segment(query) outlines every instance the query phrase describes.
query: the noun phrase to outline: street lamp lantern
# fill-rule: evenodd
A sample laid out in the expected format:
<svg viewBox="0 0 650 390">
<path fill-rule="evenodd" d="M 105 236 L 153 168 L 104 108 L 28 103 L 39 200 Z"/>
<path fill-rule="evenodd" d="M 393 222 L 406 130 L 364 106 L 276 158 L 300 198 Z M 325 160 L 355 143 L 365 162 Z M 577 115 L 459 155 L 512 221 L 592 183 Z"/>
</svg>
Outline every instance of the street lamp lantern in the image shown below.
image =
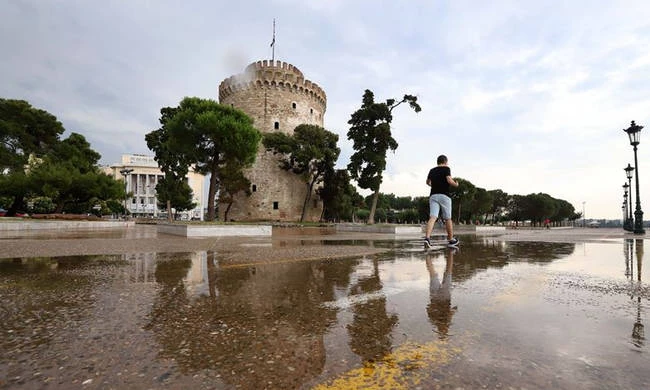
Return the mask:
<svg viewBox="0 0 650 390">
<path fill-rule="evenodd" d="M 634 217 L 634 228 L 633 230 L 635 234 L 645 234 L 645 230 L 643 228 L 643 213 L 641 209 L 640 201 L 639 180 L 639 171 L 637 155 L 637 147 L 640 142 L 640 132 L 643 128 L 643 126 L 637 125 L 635 121 L 631 121 L 631 125 L 626 129 L 622 129 L 627 133 L 634 152 L 634 160 L 635 164 L 634 168 L 636 172 L 635 176 L 636 192 L 636 201 Z M 626 167 L 626 173 L 628 172 Z"/>
<path fill-rule="evenodd" d="M 631 166 L 629 162 L 628 165 L 625 169 L 624 167 L 624 169 L 626 173 L 626 177 L 629 179 L 627 180 L 631 180 L 632 178 L 633 173 L 632 172 L 634 171 L 634 167 Z"/>
<path fill-rule="evenodd" d="M 640 143 L 640 132 L 643 128 L 643 126 L 638 125 L 634 122 L 636 121 L 631 121 L 631 125 L 627 129 L 623 129 L 628 135 L 630 142 L 631 145 L 636 146 Z"/>
</svg>

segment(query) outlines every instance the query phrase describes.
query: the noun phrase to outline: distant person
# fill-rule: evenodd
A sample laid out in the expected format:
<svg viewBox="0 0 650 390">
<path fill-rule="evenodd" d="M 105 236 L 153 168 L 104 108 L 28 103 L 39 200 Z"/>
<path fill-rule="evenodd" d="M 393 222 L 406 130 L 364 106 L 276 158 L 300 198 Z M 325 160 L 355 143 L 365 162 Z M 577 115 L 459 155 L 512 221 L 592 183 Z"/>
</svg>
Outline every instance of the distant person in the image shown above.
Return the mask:
<svg viewBox="0 0 650 390">
<path fill-rule="evenodd" d="M 441 280 L 439 275 L 436 271 L 433 262 L 433 256 L 429 254 L 426 258 L 426 265 L 430 278 L 430 284 L 429 289 L 430 297 L 430 301 L 426 308 L 428 316 L 432 324 L 436 326 L 439 339 L 443 340 L 447 338 L 452 317 L 458 307 L 452 307 L 451 302 L 451 289 L 454 254 L 459 250 L 456 248 L 450 248 L 445 250 L 445 266 L 444 273 Z"/>
<path fill-rule="evenodd" d="M 546 229 L 550 229 L 550 221 L 548 218 L 544 220 L 544 225 Z"/>
<path fill-rule="evenodd" d="M 450 186 L 458 187 L 459 184 L 452 178 L 450 168 L 447 166 L 448 160 L 444 154 L 437 157 L 437 166 L 431 169 L 428 174 L 426 182 L 431 188 L 429 202 L 430 210 L 429 212 L 430 216 L 426 228 L 426 232 L 424 240 L 426 247 L 432 247 L 430 237 L 435 223 L 439 214 L 446 227 L 448 246 L 457 246 L 459 242 L 453 235 L 453 226 L 451 218 L 452 203 L 449 191 Z"/>
</svg>

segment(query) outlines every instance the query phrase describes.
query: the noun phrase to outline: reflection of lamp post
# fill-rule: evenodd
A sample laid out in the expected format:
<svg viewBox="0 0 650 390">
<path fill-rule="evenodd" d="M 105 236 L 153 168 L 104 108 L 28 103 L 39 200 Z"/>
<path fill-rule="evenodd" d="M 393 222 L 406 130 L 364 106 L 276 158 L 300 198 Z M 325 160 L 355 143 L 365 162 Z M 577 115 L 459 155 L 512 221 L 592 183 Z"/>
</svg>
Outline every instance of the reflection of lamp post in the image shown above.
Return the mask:
<svg viewBox="0 0 650 390">
<path fill-rule="evenodd" d="M 640 132 L 643 128 L 643 126 L 638 125 L 632 120 L 630 127 L 624 130 L 629 136 L 630 143 L 633 147 L 636 175 L 635 174 L 636 194 L 636 203 L 634 227 L 634 234 L 644 234 L 645 232 L 643 228 L 643 213 L 641 209 L 640 201 L 639 180 L 639 175 L 637 155 L 637 147 L 640 142 Z"/>
<path fill-rule="evenodd" d="M 641 322 L 641 297 L 639 294 L 637 297 L 637 317 L 635 322 L 633 326 L 632 336 L 632 340 L 633 344 L 637 347 L 643 347 L 645 338 L 644 335 L 644 326 Z M 636 242 L 637 270 L 637 279 L 639 283 L 637 289 L 641 287 L 642 264 L 643 248 L 643 239 L 637 239 Z M 640 291 L 637 292 L 640 294 Z"/>
<path fill-rule="evenodd" d="M 127 176 L 134 170 L 132 169 L 125 169 L 127 168 L 120 170 L 120 173 L 124 176 L 125 188 L 125 197 L 124 204 L 125 214 L 126 216 L 127 208 L 127 194 L 128 196 L 127 189 Z"/>
</svg>

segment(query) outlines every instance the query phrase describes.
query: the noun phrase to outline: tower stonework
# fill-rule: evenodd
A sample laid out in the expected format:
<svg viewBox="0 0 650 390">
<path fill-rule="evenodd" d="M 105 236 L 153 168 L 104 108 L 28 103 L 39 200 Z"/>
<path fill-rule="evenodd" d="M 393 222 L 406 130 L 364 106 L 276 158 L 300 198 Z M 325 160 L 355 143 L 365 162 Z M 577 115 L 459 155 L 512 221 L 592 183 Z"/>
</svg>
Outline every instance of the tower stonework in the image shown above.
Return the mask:
<svg viewBox="0 0 650 390">
<path fill-rule="evenodd" d="M 323 126 L 323 118 L 326 108 L 326 94 L 317 84 L 305 79 L 303 73 L 296 67 L 286 62 L 265 60 L 255 62 L 247 66 L 243 73 L 232 76 L 222 81 L 219 87 L 219 102 L 241 110 L 254 119 L 254 126 L 263 133 L 282 132 L 291 135 L 296 127 L 301 124 L 309 124 Z M 243 174 L 251 181 L 251 197 L 241 193 L 237 194 L 228 215 L 228 220 L 243 221 L 271 220 L 276 221 L 298 221 L 301 216 L 304 200 L 308 190 L 307 184 L 302 177 L 279 168 L 278 157 L 269 152 L 260 143 L 255 164 Z M 319 221 L 324 206 L 314 189 L 309 203 L 306 208 L 305 221 Z M 227 204 L 219 204 L 219 216 L 222 221 Z"/>
</svg>

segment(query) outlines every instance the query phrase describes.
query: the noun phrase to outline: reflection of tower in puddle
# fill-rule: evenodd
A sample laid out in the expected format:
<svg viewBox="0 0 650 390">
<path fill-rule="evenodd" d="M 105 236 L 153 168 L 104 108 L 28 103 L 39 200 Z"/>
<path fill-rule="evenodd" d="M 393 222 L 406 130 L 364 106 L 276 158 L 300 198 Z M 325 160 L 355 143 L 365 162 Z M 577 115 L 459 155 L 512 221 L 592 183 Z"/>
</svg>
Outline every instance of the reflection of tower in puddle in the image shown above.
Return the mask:
<svg viewBox="0 0 650 390">
<path fill-rule="evenodd" d="M 207 259 L 208 257 L 207 252 L 203 251 L 189 253 L 191 261 L 191 266 L 184 280 L 186 288 L 190 296 L 191 295 L 208 295 L 208 270 Z"/>
<path fill-rule="evenodd" d="M 633 344 L 637 347 L 643 347 L 645 338 L 644 335 L 644 326 L 641 322 L 641 296 L 640 296 L 642 268 L 643 245 L 644 239 L 636 239 L 636 244 L 637 270 L 637 292 L 637 317 L 633 327 L 632 336 L 632 340 Z"/>
<path fill-rule="evenodd" d="M 131 283 L 155 283 L 156 281 L 155 275 L 156 261 L 156 253 L 132 253 L 123 255 L 123 259 L 132 265 L 126 270 L 126 280 Z"/>
</svg>

